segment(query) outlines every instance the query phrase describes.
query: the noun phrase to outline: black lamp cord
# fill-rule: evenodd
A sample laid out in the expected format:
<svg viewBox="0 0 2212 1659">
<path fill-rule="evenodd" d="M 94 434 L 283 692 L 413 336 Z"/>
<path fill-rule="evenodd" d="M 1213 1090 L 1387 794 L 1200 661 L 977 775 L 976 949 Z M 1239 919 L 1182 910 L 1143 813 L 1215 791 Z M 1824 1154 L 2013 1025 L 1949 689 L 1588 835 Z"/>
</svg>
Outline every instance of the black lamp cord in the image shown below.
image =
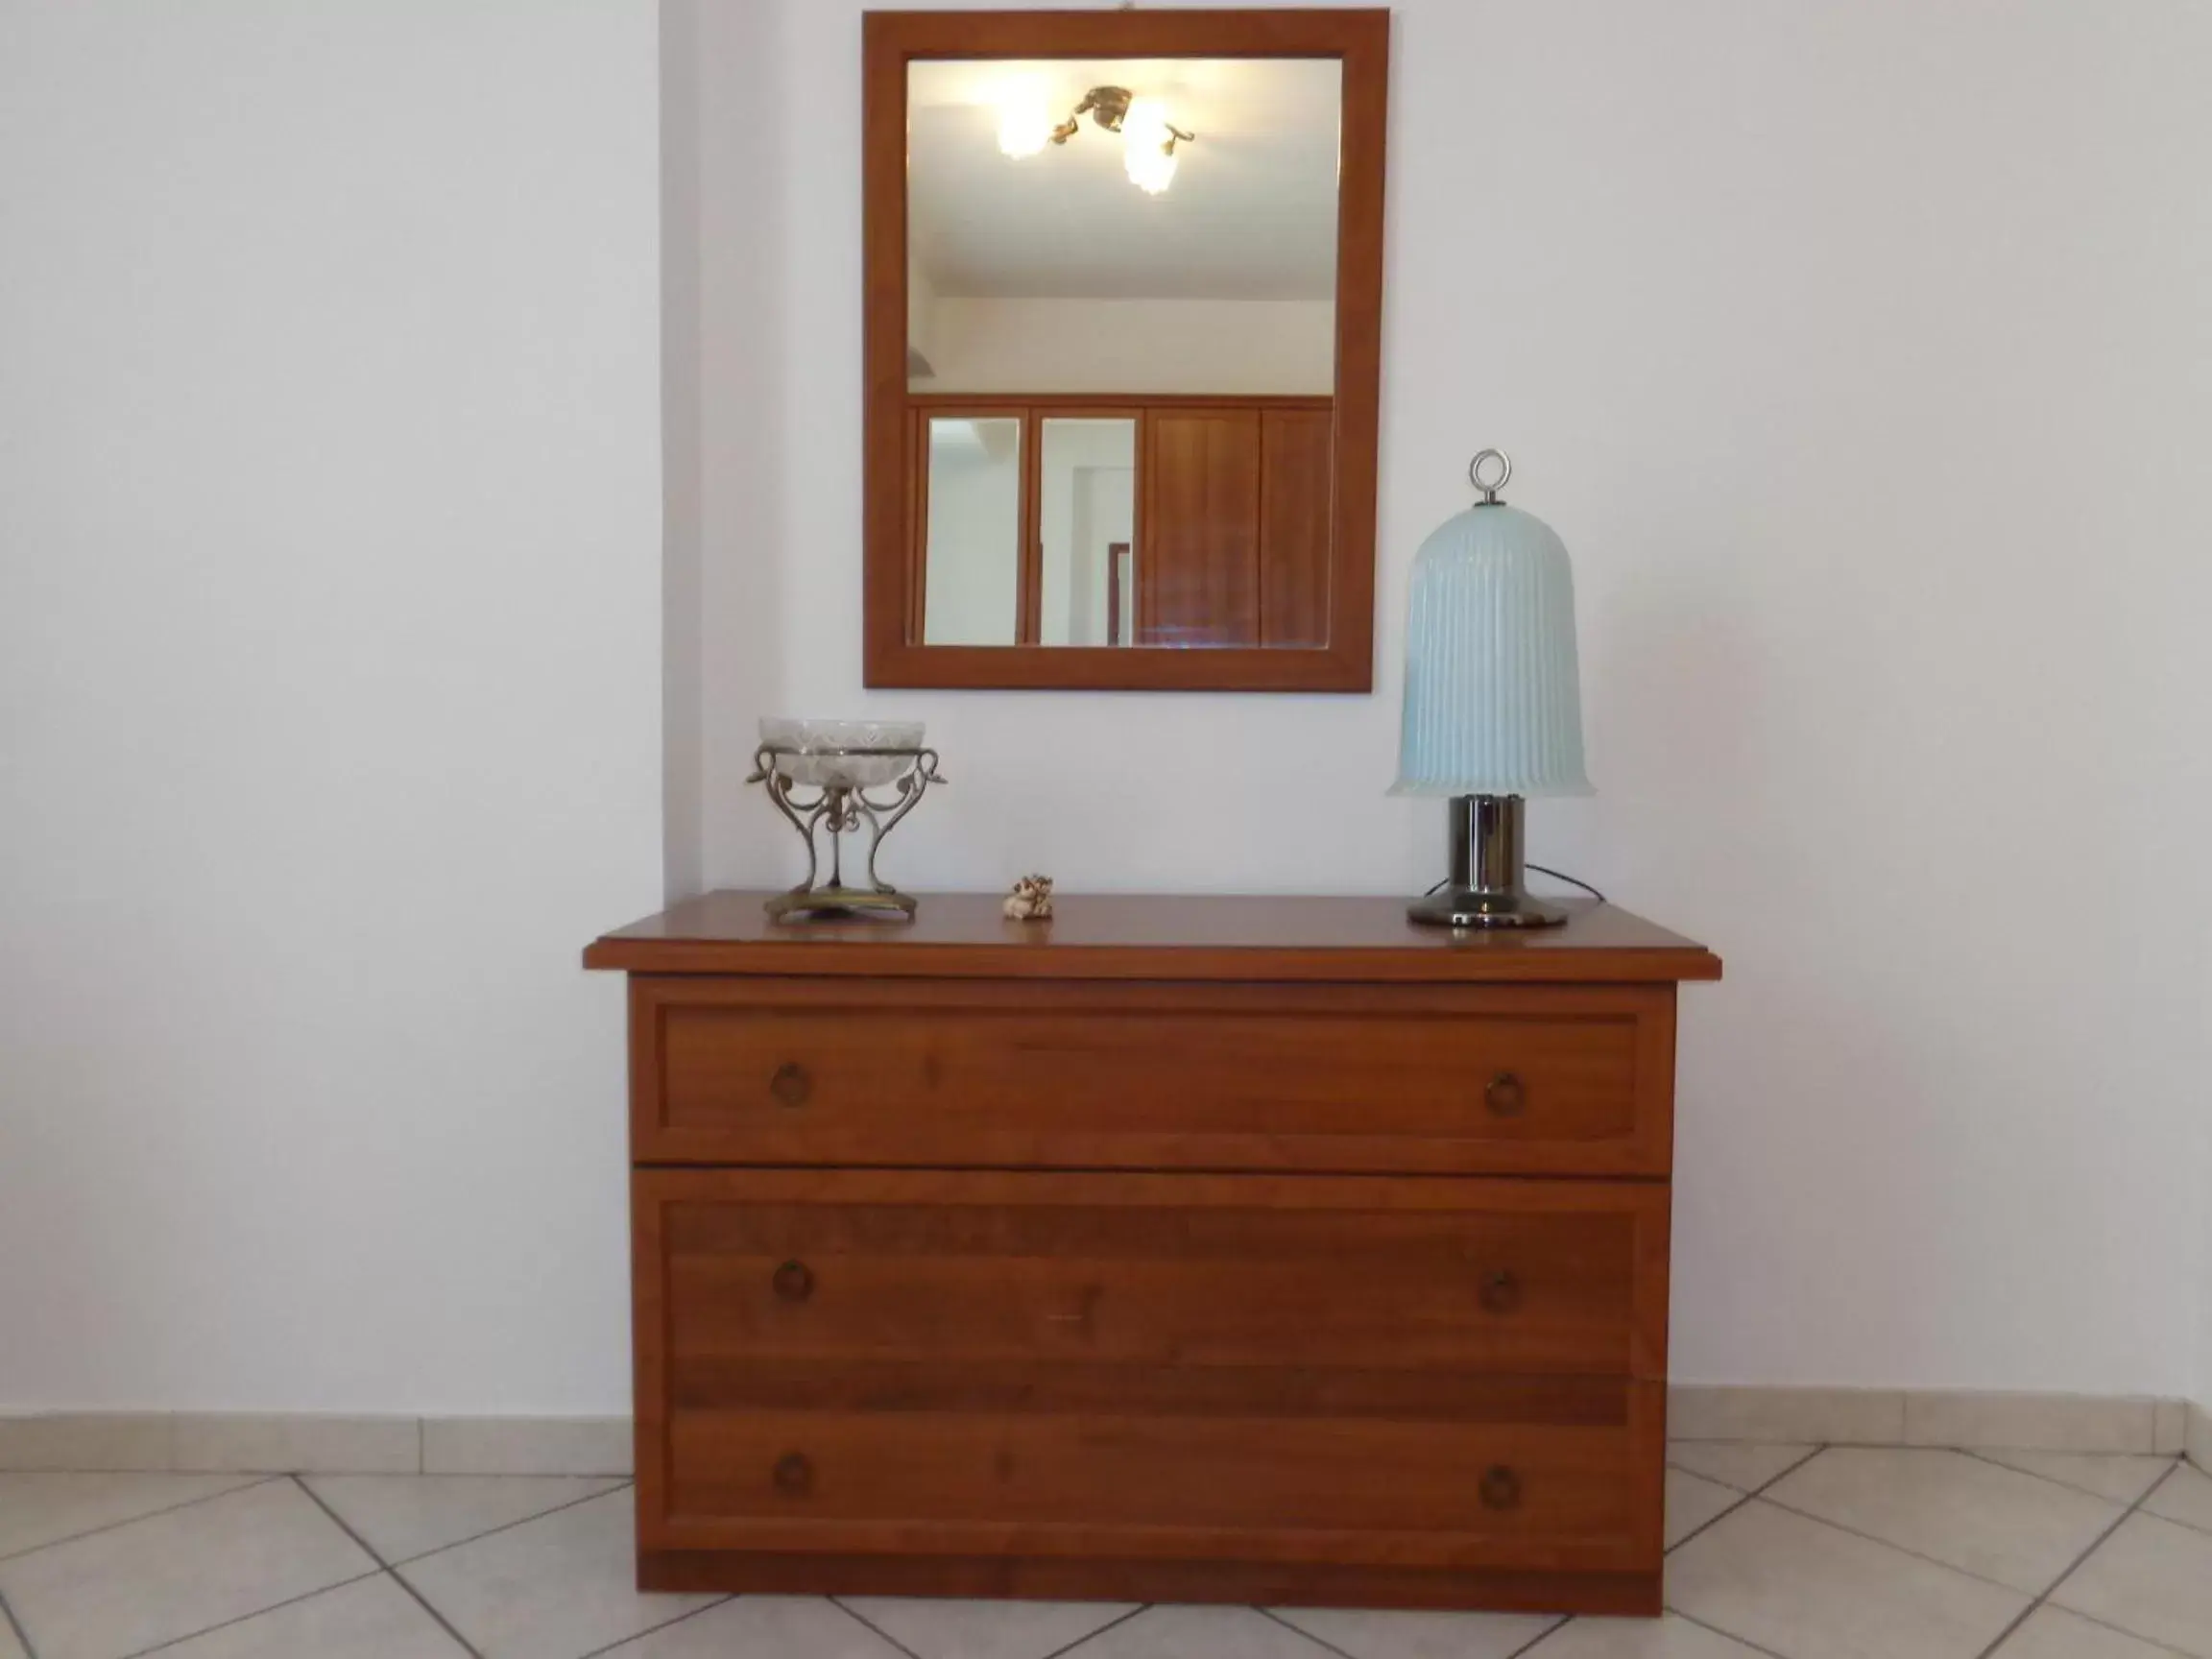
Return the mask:
<svg viewBox="0 0 2212 1659">
<path fill-rule="evenodd" d="M 1600 903 L 1608 902 L 1605 895 L 1592 884 L 1554 869 L 1531 862 L 1526 864 L 1526 869 L 1545 875 L 1578 888 L 1589 894 Z M 1450 878 L 1448 877 L 1438 881 L 1428 890 L 1428 894 L 1433 894 L 1446 886 Z"/>
</svg>

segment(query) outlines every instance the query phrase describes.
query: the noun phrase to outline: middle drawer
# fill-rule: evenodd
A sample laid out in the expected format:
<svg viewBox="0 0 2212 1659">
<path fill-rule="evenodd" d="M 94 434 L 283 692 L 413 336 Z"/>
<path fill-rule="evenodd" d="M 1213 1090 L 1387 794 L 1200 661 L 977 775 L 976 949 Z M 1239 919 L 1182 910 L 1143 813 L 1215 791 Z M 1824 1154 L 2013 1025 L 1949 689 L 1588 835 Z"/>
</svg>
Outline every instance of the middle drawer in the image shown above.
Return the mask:
<svg viewBox="0 0 2212 1659">
<path fill-rule="evenodd" d="M 734 1372 L 769 1359 L 840 1364 L 1080 1362 L 1088 1366 L 1188 1368 L 1197 1388 L 1214 1368 L 1408 1370 L 1664 1377 L 1666 1188 L 1649 1184 L 1429 1181 L 1348 1178 L 639 1171 L 636 1203 L 647 1282 L 665 1298 L 669 1404 L 712 1398 Z"/>
</svg>

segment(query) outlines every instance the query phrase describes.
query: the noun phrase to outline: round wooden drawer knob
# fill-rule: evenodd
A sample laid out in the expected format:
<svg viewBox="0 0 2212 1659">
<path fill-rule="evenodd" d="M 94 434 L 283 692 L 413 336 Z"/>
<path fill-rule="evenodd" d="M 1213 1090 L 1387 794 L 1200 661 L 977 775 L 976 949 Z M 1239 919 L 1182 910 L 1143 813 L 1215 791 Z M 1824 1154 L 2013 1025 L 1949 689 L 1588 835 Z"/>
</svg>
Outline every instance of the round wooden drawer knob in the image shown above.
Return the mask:
<svg viewBox="0 0 2212 1659">
<path fill-rule="evenodd" d="M 786 1454 L 777 1461 L 772 1472 L 773 1482 L 779 1491 L 791 1496 L 802 1496 L 813 1489 L 814 1472 L 810 1459 L 801 1454 Z"/>
<path fill-rule="evenodd" d="M 1522 1286 L 1516 1275 L 1503 1269 L 1485 1273 L 1481 1280 L 1479 1295 L 1480 1305 L 1487 1312 L 1502 1313 L 1512 1311 L 1522 1304 Z"/>
<path fill-rule="evenodd" d="M 1509 1118 L 1521 1117 L 1527 1106 L 1527 1087 L 1513 1071 L 1499 1072 L 1484 1089 L 1484 1103 L 1493 1116 Z"/>
<path fill-rule="evenodd" d="M 772 1281 L 774 1291 L 779 1298 L 788 1302 L 802 1302 L 809 1297 L 814 1287 L 814 1275 L 805 1264 L 797 1261 L 786 1261 L 776 1269 Z"/>
<path fill-rule="evenodd" d="M 805 1104 L 811 1094 L 811 1081 L 805 1068 L 794 1062 L 787 1062 L 778 1067 L 769 1083 L 770 1092 L 781 1104 L 787 1108 L 797 1108 Z"/>
<path fill-rule="evenodd" d="M 1500 1465 L 1489 1468 L 1480 1479 L 1478 1492 L 1484 1506 L 1496 1511 L 1517 1507 L 1521 1498 L 1521 1484 L 1515 1472 L 1506 1466 Z"/>
</svg>

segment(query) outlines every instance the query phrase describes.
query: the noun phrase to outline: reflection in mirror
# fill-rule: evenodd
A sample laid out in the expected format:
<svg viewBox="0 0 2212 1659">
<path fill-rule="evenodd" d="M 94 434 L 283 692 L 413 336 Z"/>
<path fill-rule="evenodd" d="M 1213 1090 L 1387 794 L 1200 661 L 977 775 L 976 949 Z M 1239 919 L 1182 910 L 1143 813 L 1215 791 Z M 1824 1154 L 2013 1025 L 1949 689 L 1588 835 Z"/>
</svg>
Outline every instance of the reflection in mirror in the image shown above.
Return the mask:
<svg viewBox="0 0 2212 1659">
<path fill-rule="evenodd" d="M 1022 419 L 932 416 L 926 422 L 926 580 L 924 639 L 930 644 L 1011 644 L 1016 642 L 1016 591 L 1022 561 Z"/>
<path fill-rule="evenodd" d="M 1050 645 L 1108 646 L 1131 643 L 1128 608 L 1135 506 L 1136 423 L 1132 418 L 1045 417 L 1040 423 L 1040 539 L 1042 546 L 1041 615 L 1038 642 Z"/>
<path fill-rule="evenodd" d="M 1333 390 L 1340 63 L 1328 60 L 917 61 L 908 66 L 909 389 L 926 393 L 1329 394 Z M 1117 132 L 1111 107 L 1070 114 L 1099 92 L 1133 94 Z M 1146 156 L 1166 171 L 1156 192 L 1137 180 Z M 1191 138 L 1161 138 L 1164 122 Z"/>
<path fill-rule="evenodd" d="M 908 636 L 928 644 L 1326 647 L 1332 545 L 1339 156 L 1343 65 L 1336 58 L 1131 60 L 914 60 L 907 64 L 907 360 L 909 403 L 926 433 L 925 601 Z"/>
</svg>

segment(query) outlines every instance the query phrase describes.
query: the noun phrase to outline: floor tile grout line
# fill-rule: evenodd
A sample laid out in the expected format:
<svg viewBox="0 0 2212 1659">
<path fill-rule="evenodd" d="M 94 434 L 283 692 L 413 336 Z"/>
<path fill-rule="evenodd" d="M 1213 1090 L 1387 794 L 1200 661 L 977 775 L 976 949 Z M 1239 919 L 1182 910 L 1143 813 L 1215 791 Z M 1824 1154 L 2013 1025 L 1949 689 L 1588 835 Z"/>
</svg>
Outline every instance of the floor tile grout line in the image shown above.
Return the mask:
<svg viewBox="0 0 2212 1659">
<path fill-rule="evenodd" d="M 2126 1630 L 2104 1619 L 2059 1603 L 2038 1600 L 2037 1608 L 2045 1607 L 2124 1637 L 2133 1643 L 2150 1647 L 2163 1655 L 2171 1655 L 2173 1659 L 2192 1659 L 2191 1655 L 2165 1643 Z"/>
<path fill-rule="evenodd" d="M 1663 1558 L 1676 1551 L 1781 1480 L 1817 1456 L 1828 1448 L 1821 1444 L 1815 1444 L 1802 1455 L 1751 1490 L 1729 1487 L 1726 1482 L 1711 1481 L 1709 1477 L 1696 1477 L 1739 1494 L 1737 1500 L 1662 1551 Z M 1695 1477 L 1695 1471 L 1678 1471 Z"/>
<path fill-rule="evenodd" d="M 2031 1470 L 2025 1470 L 1988 1455 L 1988 1451 L 2006 1451 L 2035 1452 L 2031 1448 L 1992 1448 L 1985 1450 L 1964 1447 L 1928 1448 L 1928 1450 L 1949 1450 L 1990 1466 L 2060 1487 L 2065 1490 L 2113 1503 L 2123 1502 L 2104 1492 L 2101 1492 Z M 2068 1455 L 2111 1456 L 2144 1456 L 2161 1459 L 2171 1467 L 2177 1459 L 2158 1454 L 2094 1453 L 2090 1454 L 2056 1454 Z M 2167 1472 L 2162 1470 L 2148 1485 L 2146 1493 L 2163 1482 Z"/>
<path fill-rule="evenodd" d="M 1552 1622 L 1527 1643 L 1511 1650 L 1503 1659 L 1524 1659 L 1534 1652 L 1538 1646 L 1574 1622 L 1574 1615 L 1552 1616 Z"/>
<path fill-rule="evenodd" d="M 303 1478 L 297 1475 L 290 1478 L 294 1485 L 380 1568 L 409 1597 L 473 1659 L 483 1659 L 479 1650 L 459 1632 L 443 1614 L 393 1568 L 308 1485 Z"/>
<path fill-rule="evenodd" d="M 0 1562 L 12 1563 L 47 1550 L 78 1542 L 203 1504 L 232 1497 L 287 1478 L 280 1475 L 249 1475 L 240 1476 L 240 1484 L 122 1520 L 112 1522 L 0 1557 Z M 167 1472 L 131 1472 L 155 1475 Z M 53 1472 L 16 1472 L 21 1473 L 57 1473 Z"/>
<path fill-rule="evenodd" d="M 12 1631 L 16 1640 L 29 1659 L 37 1659 L 27 1632 L 9 1605 L 4 1595 L 0 1595 L 0 1625 Z"/>
<path fill-rule="evenodd" d="M 1358 1656 L 1349 1653 L 1324 1638 L 1307 1630 L 1264 1606 L 1249 1603 L 1252 1610 L 1278 1625 L 1316 1645 L 1326 1652 L 1336 1655 L 1341 1659 L 1358 1659 Z"/>
<path fill-rule="evenodd" d="M 1827 1442 L 1799 1443 L 1809 1448 L 1784 1467 L 1752 1487 L 1743 1487 L 1691 1467 L 1674 1462 L 1671 1457 L 1666 1459 L 1665 1467 L 1735 1491 L 1745 1497 L 1755 1496 L 1807 1462 L 1830 1446 Z M 1683 1444 L 1760 1444 L 1748 1442 L 1679 1442 Z"/>
<path fill-rule="evenodd" d="M 1140 1603 L 1128 1612 L 1119 1616 L 1075 1641 L 1048 1652 L 1041 1659 L 1061 1659 L 1089 1642 L 1136 1618 L 1152 1607 L 1153 1603 Z"/>
<path fill-rule="evenodd" d="M 1742 1646 L 1769 1659 L 1787 1659 L 1783 1655 L 1772 1649 L 1699 1618 L 1671 1607 L 1665 1611 L 1691 1624 Z"/>
<path fill-rule="evenodd" d="M 2103 1547 L 2171 1476 L 2171 1469 L 2155 1480 L 2093 1539 L 2089 1545 L 2036 1596 L 1976 1659 L 1990 1659 L 2035 1612 L 2049 1602 L 2052 1595 Z"/>
<path fill-rule="evenodd" d="M 1664 1545 L 1662 1552 L 1663 1560 L 1694 1540 L 1751 1501 L 1755 1495 L 1729 1488 L 1733 1495 L 1733 1500 L 1721 1509 L 1671 1544 Z"/>
<path fill-rule="evenodd" d="M 2179 1519 L 2156 1510 L 2145 1508 L 2144 1513 L 2152 1519 L 2160 1521 L 2207 1537 L 2212 1537 L 2212 1527 Z M 2166 1483 L 2168 1477 L 2162 1477 L 2145 1495 L 2146 1501 Z"/>
<path fill-rule="evenodd" d="M 642 1630 L 620 1637 L 615 1641 L 583 1654 L 577 1659 L 602 1659 L 648 1637 L 680 1625 L 740 1599 L 737 1595 L 722 1595 L 715 1598 L 703 1606 L 692 1609 Z"/>
<path fill-rule="evenodd" d="M 378 1568 L 284 1599 L 269 1605 L 161 1642 L 146 1648 L 133 1650 L 123 1659 L 144 1659 L 189 1642 L 335 1591 L 350 1587 L 384 1575 L 386 1570 Z"/>
<path fill-rule="evenodd" d="M 1931 1555 L 1924 1551 L 1811 1511 L 1798 1508 L 1768 1496 L 1761 1501 L 1785 1513 L 1838 1531 L 2015 1596 L 2031 1596 L 2034 1593 L 1982 1573 Z"/>
<path fill-rule="evenodd" d="M 463 1538 L 393 1561 L 387 1561 L 378 1553 L 379 1561 L 396 1572 L 401 1569 L 581 1505 L 631 1489 L 636 1482 L 628 1478 L 577 1477 L 572 1479 L 610 1479 L 617 1482 L 599 1491 L 571 1499 L 548 1508 Z M 422 1477 L 420 1479 L 571 1479 L 558 1477 Z M 303 1484 L 307 1477 L 300 1477 Z"/>
<path fill-rule="evenodd" d="M 2140 1495 L 2077 1559 L 2047 1587 L 2040 1599 L 2046 1599 L 2059 1588 L 2128 1521 L 2139 1513 L 2145 1513 L 2148 1503 L 2172 1478 L 2174 1471 L 2170 1469 Z"/>
<path fill-rule="evenodd" d="M 1775 1473 L 1752 1490 L 1743 1494 L 1741 1501 L 1681 1539 L 1664 1554 L 1671 1554 L 1712 1527 L 1762 1496 L 1772 1487 L 1832 1448 L 1829 1443 L 1815 1442 L 1805 1454 Z M 1693 1616 L 1665 1601 L 1663 1588 L 1663 1611 L 1767 1656 L 1767 1659 L 1785 1659 L 1781 1655 L 1747 1639 Z"/>
<path fill-rule="evenodd" d="M 834 1595 L 823 1598 L 909 1659 L 920 1659 L 919 1655 L 888 1632 L 847 1604 L 842 1599 Z"/>
<path fill-rule="evenodd" d="M 1823 1453 L 1832 1449 L 1831 1443 L 1820 1442 L 1814 1444 L 1804 1455 L 1797 1458 L 1745 1494 L 1746 1498 L 1759 1497 L 1781 1480 L 1802 1468 Z"/>
</svg>

